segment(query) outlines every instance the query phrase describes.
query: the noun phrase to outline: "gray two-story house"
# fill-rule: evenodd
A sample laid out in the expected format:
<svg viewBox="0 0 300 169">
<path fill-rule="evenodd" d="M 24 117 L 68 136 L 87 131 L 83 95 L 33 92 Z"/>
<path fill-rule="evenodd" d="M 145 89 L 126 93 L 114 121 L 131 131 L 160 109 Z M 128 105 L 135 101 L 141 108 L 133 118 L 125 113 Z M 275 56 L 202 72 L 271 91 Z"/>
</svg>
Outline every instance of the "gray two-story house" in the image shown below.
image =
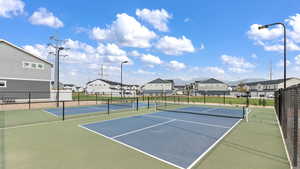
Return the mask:
<svg viewBox="0 0 300 169">
<path fill-rule="evenodd" d="M 24 50 L 24 49 L 17 46 L 7 41 L 0 39 L 0 102 L 6 99 L 15 101 L 16 100 L 27 99 L 30 94 L 31 99 L 46 99 L 50 98 L 50 90 L 51 72 L 51 68 L 54 66 L 49 62 Z M 31 94 L 28 93 L 31 92 Z"/>
</svg>

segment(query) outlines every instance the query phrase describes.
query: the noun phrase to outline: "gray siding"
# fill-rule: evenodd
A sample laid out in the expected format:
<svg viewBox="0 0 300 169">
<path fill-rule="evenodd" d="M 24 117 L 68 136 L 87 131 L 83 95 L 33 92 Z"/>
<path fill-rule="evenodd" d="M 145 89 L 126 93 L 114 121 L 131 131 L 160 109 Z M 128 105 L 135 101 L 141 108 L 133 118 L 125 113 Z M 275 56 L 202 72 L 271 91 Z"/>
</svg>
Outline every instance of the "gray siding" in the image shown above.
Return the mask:
<svg viewBox="0 0 300 169">
<path fill-rule="evenodd" d="M 5 88 L 0 88 L 0 100 L 1 100 L 5 97 L 15 99 L 28 99 L 29 95 L 29 90 L 31 93 L 31 98 L 34 99 L 46 99 L 50 98 L 50 82 L 44 81 L 37 81 L 17 80 L 12 80 L 0 79 L 0 80 L 4 80 L 8 82 L 6 82 L 7 87 Z"/>
<path fill-rule="evenodd" d="M 0 61 L 1 59 L 0 66 L 0 77 L 4 78 L 25 79 L 29 79 L 46 80 L 50 81 L 51 77 L 51 65 L 27 53 L 23 51 L 5 43 L 0 41 Z M 39 69 L 23 68 L 23 63 L 24 61 L 29 62 L 40 63 L 44 64 L 44 69 Z"/>
</svg>

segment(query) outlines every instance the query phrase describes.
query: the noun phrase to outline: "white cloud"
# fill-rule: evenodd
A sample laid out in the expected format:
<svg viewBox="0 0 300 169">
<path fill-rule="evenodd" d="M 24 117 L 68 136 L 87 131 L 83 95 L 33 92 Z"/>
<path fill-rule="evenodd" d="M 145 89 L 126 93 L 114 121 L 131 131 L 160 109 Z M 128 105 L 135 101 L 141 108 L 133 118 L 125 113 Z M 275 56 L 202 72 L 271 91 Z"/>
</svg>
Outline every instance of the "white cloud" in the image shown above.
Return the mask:
<svg viewBox="0 0 300 169">
<path fill-rule="evenodd" d="M 253 53 L 253 55 L 252 53 L 250 57 L 254 59 L 258 58 L 257 57 L 257 55 Z"/>
<path fill-rule="evenodd" d="M 24 11 L 25 3 L 21 0 L 0 0 L 0 16 L 7 18 L 11 18 L 10 17 L 19 15 L 23 13 Z"/>
<path fill-rule="evenodd" d="M 268 43 L 260 41 L 257 41 L 257 44 L 263 47 L 265 49 L 263 50 L 270 51 L 283 52 L 284 47 L 283 44 L 279 44 L 279 42 L 274 44 L 275 43 Z M 297 44 L 290 40 L 287 40 L 287 50 L 292 51 L 300 51 L 300 46 L 297 45 Z M 280 42 L 282 43 L 281 40 Z"/>
<path fill-rule="evenodd" d="M 141 56 L 141 60 L 146 63 L 153 64 L 162 64 L 163 63 L 159 57 L 157 56 L 156 56 L 149 54 L 142 54 Z"/>
<path fill-rule="evenodd" d="M 154 72 L 146 71 L 142 69 L 140 69 L 136 71 L 133 73 L 144 75 L 154 75 L 157 73 Z"/>
<path fill-rule="evenodd" d="M 181 55 L 186 52 L 187 52 L 191 53 L 195 51 L 195 49 L 193 45 L 191 40 L 188 39 L 184 36 L 181 37 L 183 38 L 178 38 L 167 36 L 165 36 L 160 39 L 159 40 L 155 46 L 158 49 L 165 54 L 170 55 Z"/>
<path fill-rule="evenodd" d="M 64 26 L 63 22 L 60 19 L 53 15 L 53 13 L 49 11 L 45 8 L 40 8 L 36 11 L 35 11 L 29 19 L 30 23 L 36 25 L 43 25 L 48 26 L 54 28 L 59 28 Z"/>
<path fill-rule="evenodd" d="M 297 55 L 295 58 L 295 60 L 296 64 L 300 65 L 300 55 Z"/>
<path fill-rule="evenodd" d="M 288 23 L 292 28 L 292 32 L 291 30 L 289 35 L 295 40 L 295 41 L 300 42 L 300 14 L 296 14 L 295 16 L 291 16 L 287 19 L 284 21 L 288 22 Z"/>
<path fill-rule="evenodd" d="M 269 29 L 265 28 L 266 29 L 260 29 L 259 31 L 258 27 L 262 25 L 254 24 L 253 24 L 250 26 L 250 30 L 247 33 L 249 38 L 251 39 L 258 40 L 272 40 L 276 38 L 277 38 L 283 34 L 283 32 L 282 28 L 278 26 L 274 28 Z"/>
<path fill-rule="evenodd" d="M 139 23 L 135 18 L 128 15 L 124 13 L 120 14 L 117 14 L 117 18 L 111 25 L 106 28 L 103 29 L 98 27 L 94 27 L 91 32 L 91 37 L 99 41 L 107 41 L 114 42 L 122 46 L 132 47 L 145 48 L 151 47 L 151 45 L 150 41 L 155 38 L 156 38 L 156 34 L 152 31 L 151 31 L 144 26 Z"/>
<path fill-rule="evenodd" d="M 50 47 L 48 47 L 44 45 L 40 44 L 35 44 L 37 45 L 27 45 L 23 46 L 24 49 L 30 53 L 43 59 L 47 59 L 48 53 L 51 50 Z"/>
<path fill-rule="evenodd" d="M 184 22 L 190 22 L 192 20 L 190 18 L 186 18 L 185 17 Z"/>
<path fill-rule="evenodd" d="M 175 60 L 173 60 L 169 62 L 169 67 L 175 70 L 180 70 L 186 68 L 186 65 L 183 63 L 179 62 Z"/>
<path fill-rule="evenodd" d="M 284 61 L 281 59 L 277 64 L 278 67 L 283 67 L 284 65 Z M 288 67 L 291 63 L 289 60 L 286 60 L 286 64 Z"/>
<path fill-rule="evenodd" d="M 101 44 L 97 47 L 97 51 L 105 60 L 106 61 L 113 63 L 117 63 L 119 64 L 120 62 L 127 61 L 131 64 L 134 63 L 128 58 L 127 53 L 127 52 L 121 49 L 117 45 L 112 43 L 113 44 L 106 44 L 108 45 Z"/>
<path fill-rule="evenodd" d="M 255 67 L 252 63 L 246 61 L 244 58 L 232 56 L 227 55 L 223 54 L 225 55 L 221 55 L 221 58 L 224 64 L 227 64 L 229 66 L 229 70 L 236 73 L 242 73 L 250 71 L 248 70 Z"/>
<path fill-rule="evenodd" d="M 142 55 L 136 50 L 134 50 L 130 52 L 127 54 L 130 56 L 135 56 L 136 57 Z"/>
<path fill-rule="evenodd" d="M 167 32 L 169 29 L 167 25 L 168 19 L 170 19 L 173 17 L 164 9 L 159 10 L 159 9 L 154 10 L 150 10 L 145 8 L 141 10 L 139 9 L 136 10 L 136 15 L 143 20 L 148 22 L 149 23 L 153 25 L 153 27 L 160 31 L 165 32 Z"/>
<path fill-rule="evenodd" d="M 211 73 L 223 75 L 225 72 L 222 68 L 216 67 L 206 67 L 205 70 L 210 72 Z"/>
</svg>

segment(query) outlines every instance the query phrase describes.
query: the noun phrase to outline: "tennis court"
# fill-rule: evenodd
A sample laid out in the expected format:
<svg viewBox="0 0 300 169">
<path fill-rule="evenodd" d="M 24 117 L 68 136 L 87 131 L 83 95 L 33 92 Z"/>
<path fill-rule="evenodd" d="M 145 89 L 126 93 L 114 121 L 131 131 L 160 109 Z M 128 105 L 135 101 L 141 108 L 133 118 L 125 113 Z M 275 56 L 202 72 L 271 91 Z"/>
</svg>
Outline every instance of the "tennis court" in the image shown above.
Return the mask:
<svg viewBox="0 0 300 169">
<path fill-rule="evenodd" d="M 200 160 L 240 122 L 244 116 L 244 112 L 243 109 L 211 108 L 212 107 L 194 106 L 186 106 L 178 108 L 168 108 L 165 106 L 158 106 L 158 111 L 154 113 L 117 119 L 99 122 L 80 125 L 82 128 L 128 147 L 178 168 L 185 169 L 190 169 Z"/>
</svg>

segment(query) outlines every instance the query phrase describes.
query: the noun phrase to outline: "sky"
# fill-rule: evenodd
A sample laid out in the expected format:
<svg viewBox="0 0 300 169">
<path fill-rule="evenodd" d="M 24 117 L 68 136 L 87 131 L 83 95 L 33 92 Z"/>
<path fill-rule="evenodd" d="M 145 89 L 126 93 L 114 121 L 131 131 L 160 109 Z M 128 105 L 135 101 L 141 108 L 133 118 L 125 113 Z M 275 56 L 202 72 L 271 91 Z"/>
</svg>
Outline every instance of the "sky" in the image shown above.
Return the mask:
<svg viewBox="0 0 300 169">
<path fill-rule="evenodd" d="M 287 67 L 288 77 L 300 77 L 300 3 L 295 0 L 278 0 L 274 1 L 248 0 L 239 1 L 195 0 L 184 1 L 164 0 L 131 0 L 121 1 L 113 0 L 107 1 L 91 0 L 87 1 L 61 0 L 0 0 L 0 39 L 4 39 L 42 58 L 54 63 L 54 56 L 50 54 L 54 49 L 47 44 L 54 43 L 48 37 L 53 36 L 64 41 L 60 44 L 69 50 L 62 51 L 60 68 L 61 72 L 61 81 L 65 83 L 72 83 L 83 86 L 88 81 L 100 78 L 116 81 L 120 81 L 120 62 L 129 61 L 123 65 L 123 79 L 125 83 L 138 84 L 143 84 L 156 78 L 189 80 L 197 78 L 215 78 L 225 81 L 239 80 L 252 78 L 259 79 L 268 79 L 271 65 L 273 72 L 273 79 L 283 78 L 283 30 L 281 26 L 273 26 L 267 29 L 259 30 L 257 26 L 277 22 L 283 22 L 287 29 Z M 102 66 L 104 75 L 100 75 Z"/>
</svg>

